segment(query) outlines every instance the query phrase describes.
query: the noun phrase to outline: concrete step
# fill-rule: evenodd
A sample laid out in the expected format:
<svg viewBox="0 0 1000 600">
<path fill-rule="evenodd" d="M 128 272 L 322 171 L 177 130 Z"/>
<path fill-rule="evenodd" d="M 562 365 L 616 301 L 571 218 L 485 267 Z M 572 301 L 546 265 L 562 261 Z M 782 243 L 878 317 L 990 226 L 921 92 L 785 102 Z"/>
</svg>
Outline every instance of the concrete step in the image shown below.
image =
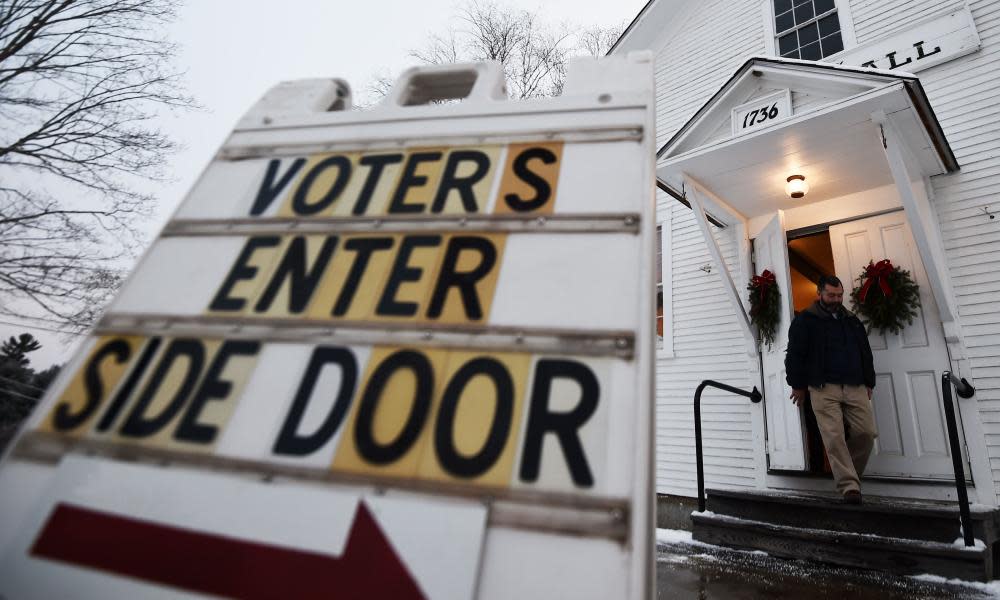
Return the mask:
<svg viewBox="0 0 1000 600">
<path fill-rule="evenodd" d="M 949 543 L 923 541 L 885 536 L 789 526 L 738 518 L 709 512 L 696 513 L 692 514 L 694 540 L 714 545 L 764 551 L 774 556 L 809 560 L 845 566 L 881 570 L 902 575 L 932 574 L 972 581 L 989 581 L 993 576 L 991 551 L 988 547 L 969 548 Z"/>
<path fill-rule="evenodd" d="M 741 519 L 791 527 L 870 535 L 949 544 L 962 537 L 958 505 L 954 503 L 865 496 L 863 505 L 847 505 L 835 494 L 792 492 L 717 490 L 707 491 L 707 509 L 713 513 Z M 989 546 L 997 540 L 995 511 L 982 507 L 972 506 L 973 535 Z"/>
</svg>

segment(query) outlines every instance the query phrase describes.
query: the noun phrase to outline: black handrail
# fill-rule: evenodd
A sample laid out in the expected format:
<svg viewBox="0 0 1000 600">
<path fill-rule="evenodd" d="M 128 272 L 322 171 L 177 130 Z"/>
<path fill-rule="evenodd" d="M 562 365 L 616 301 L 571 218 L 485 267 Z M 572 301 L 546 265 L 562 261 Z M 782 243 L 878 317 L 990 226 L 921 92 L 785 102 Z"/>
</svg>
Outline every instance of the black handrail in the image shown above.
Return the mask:
<svg viewBox="0 0 1000 600">
<path fill-rule="evenodd" d="M 705 380 L 697 387 L 694 398 L 694 411 L 696 446 L 696 458 L 698 493 L 698 512 L 705 512 L 704 473 L 702 443 L 701 416 L 700 404 L 702 391 L 709 386 L 750 398 L 753 403 L 759 403 L 762 399 L 762 395 L 755 386 L 750 392 L 711 380 Z"/>
<path fill-rule="evenodd" d="M 943 401 L 955 478 L 955 482 L 959 503 L 960 514 L 964 540 L 966 547 L 974 547 L 974 539 L 962 457 L 951 389 L 953 385 L 959 397 L 965 399 L 971 398 L 975 394 L 975 389 L 964 377 L 957 380 L 953 379 L 951 371 L 944 371 L 942 375 Z"/>
</svg>

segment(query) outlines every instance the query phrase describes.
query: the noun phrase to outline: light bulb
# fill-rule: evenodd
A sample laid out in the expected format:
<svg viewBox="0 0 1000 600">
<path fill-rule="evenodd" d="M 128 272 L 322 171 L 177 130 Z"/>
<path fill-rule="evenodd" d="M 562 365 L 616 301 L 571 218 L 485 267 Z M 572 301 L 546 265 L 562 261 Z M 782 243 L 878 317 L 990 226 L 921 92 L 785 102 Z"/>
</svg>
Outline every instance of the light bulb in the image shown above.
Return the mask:
<svg viewBox="0 0 1000 600">
<path fill-rule="evenodd" d="M 785 191 L 792 199 L 798 199 L 804 197 L 809 190 L 809 186 L 803 175 L 790 175 L 786 181 Z"/>
</svg>

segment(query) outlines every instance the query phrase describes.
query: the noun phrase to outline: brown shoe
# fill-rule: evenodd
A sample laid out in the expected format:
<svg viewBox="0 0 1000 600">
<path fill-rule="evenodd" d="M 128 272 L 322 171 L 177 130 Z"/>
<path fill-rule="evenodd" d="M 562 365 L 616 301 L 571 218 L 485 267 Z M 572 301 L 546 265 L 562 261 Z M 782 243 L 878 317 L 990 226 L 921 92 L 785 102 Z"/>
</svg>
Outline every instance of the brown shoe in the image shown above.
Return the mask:
<svg viewBox="0 0 1000 600">
<path fill-rule="evenodd" d="M 843 494 L 843 502 L 846 504 L 861 505 L 863 502 L 862 498 L 862 494 L 857 490 L 849 490 Z"/>
</svg>

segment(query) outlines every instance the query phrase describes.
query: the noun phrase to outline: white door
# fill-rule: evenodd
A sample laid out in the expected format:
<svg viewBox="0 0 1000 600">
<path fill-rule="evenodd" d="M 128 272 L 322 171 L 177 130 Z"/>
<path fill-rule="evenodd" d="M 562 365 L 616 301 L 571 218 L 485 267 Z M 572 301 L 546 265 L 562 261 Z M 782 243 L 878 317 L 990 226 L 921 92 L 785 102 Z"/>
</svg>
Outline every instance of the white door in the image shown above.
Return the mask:
<svg viewBox="0 0 1000 600">
<path fill-rule="evenodd" d="M 924 478 L 953 478 L 954 474 L 950 455 L 940 387 L 942 371 L 949 368 L 947 349 L 936 305 L 904 212 L 900 211 L 831 226 L 830 233 L 836 272 L 845 285 L 845 304 L 849 306 L 848 292 L 857 284 L 857 279 L 868 262 L 887 258 L 895 265 L 909 271 L 920 287 L 921 308 L 915 320 L 899 334 L 880 334 L 875 330 L 869 336 L 877 375 L 873 403 L 879 435 L 865 475 L 898 476 Z"/>
<path fill-rule="evenodd" d="M 759 276 L 766 268 L 775 274 L 781 297 L 780 321 L 777 328 L 774 344 L 769 347 L 765 345 L 761 350 L 769 468 L 787 470 L 806 470 L 804 446 L 805 433 L 800 411 L 790 400 L 791 391 L 785 380 L 784 358 L 788 340 L 788 330 L 793 313 L 790 281 L 788 253 L 783 210 L 778 212 L 753 241 L 755 271 Z"/>
</svg>

